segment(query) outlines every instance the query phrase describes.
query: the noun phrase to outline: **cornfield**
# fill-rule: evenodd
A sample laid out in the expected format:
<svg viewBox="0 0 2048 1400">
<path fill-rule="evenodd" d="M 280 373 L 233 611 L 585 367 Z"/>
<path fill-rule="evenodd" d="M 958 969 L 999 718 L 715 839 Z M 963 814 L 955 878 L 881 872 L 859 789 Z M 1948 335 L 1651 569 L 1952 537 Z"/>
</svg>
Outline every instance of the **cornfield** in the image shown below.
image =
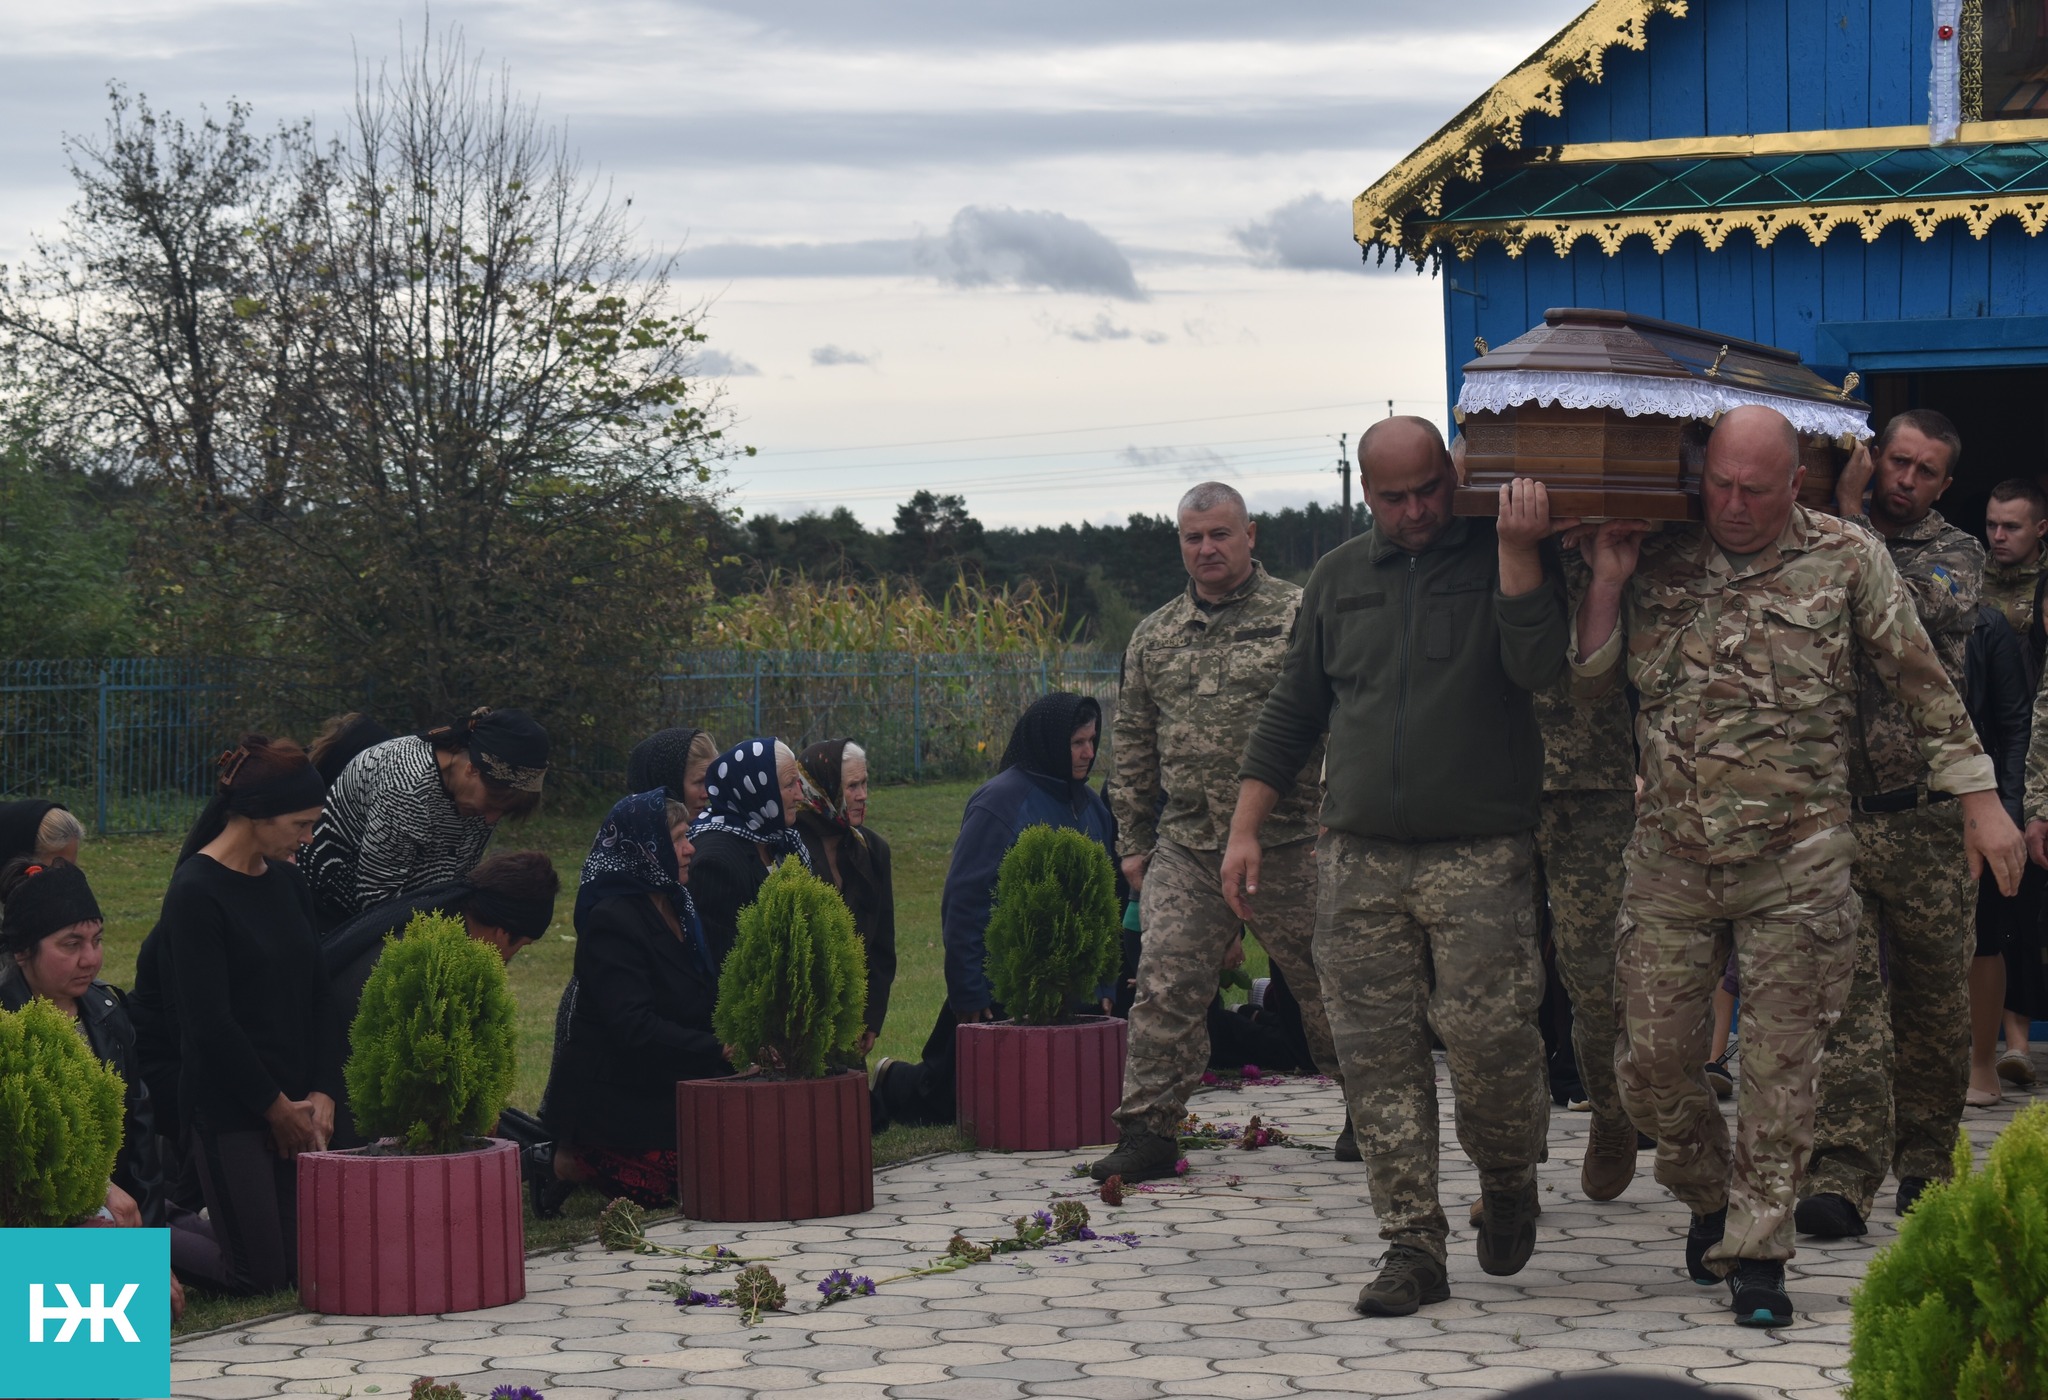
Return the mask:
<svg viewBox="0 0 2048 1400">
<path fill-rule="evenodd" d="M 1018 589 L 988 587 L 963 575 L 940 597 L 934 600 L 913 584 L 823 582 L 777 573 L 760 592 L 715 605 L 700 626 L 695 645 L 705 650 L 828 653 L 902 652 L 929 655 L 1056 654 L 1074 641 L 1063 603 L 1028 585 Z"/>
</svg>

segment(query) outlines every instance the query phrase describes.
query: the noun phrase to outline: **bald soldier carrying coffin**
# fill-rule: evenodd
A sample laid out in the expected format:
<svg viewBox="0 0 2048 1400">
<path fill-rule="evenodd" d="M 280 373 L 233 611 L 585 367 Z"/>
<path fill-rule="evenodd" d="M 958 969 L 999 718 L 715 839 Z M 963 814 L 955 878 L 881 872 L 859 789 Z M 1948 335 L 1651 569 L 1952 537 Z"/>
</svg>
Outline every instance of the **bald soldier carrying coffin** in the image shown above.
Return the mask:
<svg viewBox="0 0 2048 1400">
<path fill-rule="evenodd" d="M 1798 435 L 1775 410 L 1747 406 L 1725 416 L 1710 439 L 1701 490 L 1704 524 L 1650 534 L 1647 522 L 1613 521 L 1585 533 L 1582 546 L 1594 578 L 1575 616 L 1570 662 L 1580 692 L 1597 695 L 1628 680 L 1639 689 L 1643 801 L 1628 851 L 1616 967 L 1627 1044 L 1619 1072 L 1624 1101 L 1638 1126 L 1658 1139 L 1656 1177 L 1694 1213 L 1686 1244 L 1687 1271 L 1701 1285 L 1726 1277 L 1737 1322 L 1778 1327 L 1792 1320 L 1783 1262 L 1791 1256 L 1792 1196 L 1812 1145 L 1818 1060 L 1850 990 L 1859 908 L 1852 886 L 1848 760 L 1860 656 L 1897 701 L 1932 790 L 1958 794 L 1967 858 L 1974 871 L 1989 863 L 2004 891 L 2018 886 L 2021 839 L 1998 802 L 1992 768 L 1884 547 L 1863 528 L 1799 507 Z M 1711 997 L 1733 943 L 1741 980 L 1743 1057 L 1735 1152 L 1702 1069 L 1710 1032 Z"/>
</svg>

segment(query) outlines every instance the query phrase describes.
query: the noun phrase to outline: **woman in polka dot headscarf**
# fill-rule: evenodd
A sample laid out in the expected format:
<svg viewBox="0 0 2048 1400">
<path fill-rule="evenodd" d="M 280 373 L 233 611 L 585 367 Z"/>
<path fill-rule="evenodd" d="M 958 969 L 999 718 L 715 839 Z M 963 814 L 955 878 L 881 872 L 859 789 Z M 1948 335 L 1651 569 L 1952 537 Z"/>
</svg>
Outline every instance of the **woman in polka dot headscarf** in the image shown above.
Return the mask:
<svg viewBox="0 0 2048 1400">
<path fill-rule="evenodd" d="M 755 899 L 770 870 L 790 855 L 811 867 L 808 852 L 793 824 L 803 805 L 800 771 L 793 751 L 776 738 L 760 737 L 745 740 L 714 759 L 704 777 L 709 806 L 690 826 L 690 839 L 696 850 L 690 887 L 713 955 L 721 961 L 736 937 L 738 912 Z"/>
</svg>

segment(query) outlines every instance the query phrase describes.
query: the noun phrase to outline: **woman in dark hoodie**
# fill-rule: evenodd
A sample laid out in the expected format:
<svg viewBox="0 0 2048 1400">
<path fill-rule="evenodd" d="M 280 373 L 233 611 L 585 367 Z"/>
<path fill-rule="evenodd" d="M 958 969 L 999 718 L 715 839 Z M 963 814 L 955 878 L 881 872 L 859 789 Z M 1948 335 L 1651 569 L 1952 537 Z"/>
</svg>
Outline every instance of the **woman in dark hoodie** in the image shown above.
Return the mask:
<svg viewBox="0 0 2048 1400">
<path fill-rule="evenodd" d="M 877 1069 L 873 1099 L 878 1118 L 920 1123 L 949 1123 L 955 1120 L 954 1030 L 961 1022 L 1001 1019 L 985 974 L 985 937 L 1000 862 L 1025 829 L 1040 824 L 1079 830 L 1101 844 L 1115 868 L 1115 829 L 1110 810 L 1088 785 L 1102 728 L 1101 706 L 1089 696 L 1056 692 L 1033 703 L 1016 723 L 996 775 L 970 796 L 953 850 L 941 907 L 947 998 L 918 1065 L 884 1059 Z"/>
</svg>

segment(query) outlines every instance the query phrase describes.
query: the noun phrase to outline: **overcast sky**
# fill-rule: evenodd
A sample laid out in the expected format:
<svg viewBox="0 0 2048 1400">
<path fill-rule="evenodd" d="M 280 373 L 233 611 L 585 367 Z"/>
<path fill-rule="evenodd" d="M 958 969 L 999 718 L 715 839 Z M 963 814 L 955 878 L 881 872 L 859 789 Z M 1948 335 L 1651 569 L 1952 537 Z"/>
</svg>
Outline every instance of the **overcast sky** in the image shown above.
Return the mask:
<svg viewBox="0 0 2048 1400">
<path fill-rule="evenodd" d="M 648 245 L 678 252 L 678 298 L 708 304 L 706 372 L 721 375 L 737 438 L 760 451 L 725 477 L 736 505 L 787 514 L 844 503 L 879 524 L 918 486 L 960 492 L 987 523 L 1063 522 L 1163 510 L 1195 479 L 1234 480 L 1258 505 L 1334 499 L 1336 441 L 1387 410 L 1443 415 L 1438 287 L 1432 277 L 1362 267 L 1349 230 L 1349 199 L 1582 8 L 1583 0 L 1465 0 L 1451 29 L 1436 7 L 1389 0 L 1056 0 L 995 4 L 942 0 L 443 0 L 431 12 L 566 128 L 587 163 L 632 197 Z M 114 79 L 180 115 L 240 97 L 264 126 L 309 115 L 331 131 L 346 107 L 359 62 L 378 63 L 420 32 L 426 12 L 412 3 L 274 0 L 0 0 L 0 261 L 60 226 L 70 198 L 61 138 L 98 131 Z"/>
</svg>

